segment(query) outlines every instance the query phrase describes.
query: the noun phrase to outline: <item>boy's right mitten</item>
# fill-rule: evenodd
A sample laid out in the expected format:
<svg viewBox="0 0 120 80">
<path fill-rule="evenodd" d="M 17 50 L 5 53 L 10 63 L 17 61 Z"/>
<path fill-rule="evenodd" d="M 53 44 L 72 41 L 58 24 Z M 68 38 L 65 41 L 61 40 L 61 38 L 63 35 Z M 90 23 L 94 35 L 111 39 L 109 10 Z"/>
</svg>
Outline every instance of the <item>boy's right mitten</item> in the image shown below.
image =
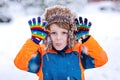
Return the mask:
<svg viewBox="0 0 120 80">
<path fill-rule="evenodd" d="M 38 19 L 34 18 L 33 19 L 28 21 L 29 27 L 30 25 L 31 34 L 32 34 L 31 38 L 35 43 L 39 44 L 41 40 L 44 40 L 47 35 L 48 35 L 50 31 L 45 29 L 47 22 L 42 22 L 40 17 L 36 18 Z"/>
</svg>

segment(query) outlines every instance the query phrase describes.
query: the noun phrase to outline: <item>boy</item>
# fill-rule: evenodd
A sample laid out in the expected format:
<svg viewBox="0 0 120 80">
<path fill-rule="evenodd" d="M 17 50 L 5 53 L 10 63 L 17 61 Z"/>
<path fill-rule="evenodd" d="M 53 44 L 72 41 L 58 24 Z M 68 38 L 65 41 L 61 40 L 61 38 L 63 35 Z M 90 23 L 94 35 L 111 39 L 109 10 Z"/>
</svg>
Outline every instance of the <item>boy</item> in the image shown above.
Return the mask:
<svg viewBox="0 0 120 80">
<path fill-rule="evenodd" d="M 75 16 L 68 8 L 60 7 L 52 7 L 54 8 L 47 9 L 45 14 L 45 18 L 43 21 L 39 16 L 36 23 L 36 19 L 34 17 L 33 19 L 28 21 L 30 26 L 30 28 L 32 35 L 31 39 L 28 39 L 19 52 L 16 57 L 14 61 L 15 64 L 19 69 L 34 73 L 38 74 L 39 80 L 84 80 L 84 70 L 86 69 L 99 67 L 105 64 L 108 60 L 107 56 L 105 52 L 101 47 L 91 35 L 89 35 L 89 31 L 91 24 L 85 17 L 84 22 L 80 16 L 79 19 L 75 18 Z M 43 39 L 44 43 L 43 44 L 39 44 Z M 81 42 L 77 42 L 80 40 L 81 40 Z"/>
</svg>

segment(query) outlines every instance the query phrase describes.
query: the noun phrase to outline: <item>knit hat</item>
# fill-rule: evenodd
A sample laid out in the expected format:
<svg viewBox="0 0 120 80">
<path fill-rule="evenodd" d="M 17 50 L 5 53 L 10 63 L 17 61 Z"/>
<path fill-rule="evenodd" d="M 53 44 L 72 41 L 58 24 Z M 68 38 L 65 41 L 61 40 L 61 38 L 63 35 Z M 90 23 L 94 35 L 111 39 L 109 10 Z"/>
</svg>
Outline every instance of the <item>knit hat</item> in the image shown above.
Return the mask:
<svg viewBox="0 0 120 80">
<path fill-rule="evenodd" d="M 73 43 L 74 41 L 74 36 L 73 32 L 76 28 L 75 27 L 74 18 L 75 20 L 75 15 L 67 8 L 60 6 L 56 6 L 46 9 L 45 16 L 45 21 L 49 22 L 48 23 L 46 27 L 46 29 L 50 29 L 49 26 L 54 23 L 58 24 L 59 27 L 63 28 L 68 30 L 69 34 L 67 35 L 69 35 L 68 42 L 68 46 L 70 47 L 74 46 L 71 44 L 75 44 Z M 50 40 L 49 38 L 47 42 Z M 65 24 L 65 26 L 62 25 Z M 62 24 L 59 24 L 60 23 Z M 63 26 L 60 26 L 61 25 Z"/>
<path fill-rule="evenodd" d="M 70 27 L 74 27 L 74 23 L 75 15 L 67 8 L 60 6 L 56 6 L 46 9 L 45 16 L 45 21 L 49 22 L 48 23 L 48 26 L 53 23 L 60 23 L 58 22 L 66 23 L 70 25 Z"/>
</svg>

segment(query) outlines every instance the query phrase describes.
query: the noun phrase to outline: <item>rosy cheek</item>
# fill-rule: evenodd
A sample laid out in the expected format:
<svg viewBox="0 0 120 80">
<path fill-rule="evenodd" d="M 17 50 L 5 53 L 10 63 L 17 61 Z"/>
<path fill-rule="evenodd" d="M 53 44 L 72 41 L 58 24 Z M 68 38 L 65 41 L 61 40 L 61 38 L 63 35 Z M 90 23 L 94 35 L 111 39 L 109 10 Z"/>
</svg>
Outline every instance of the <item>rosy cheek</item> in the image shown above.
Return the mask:
<svg viewBox="0 0 120 80">
<path fill-rule="evenodd" d="M 54 40 L 55 42 L 55 37 L 51 36 L 50 35 L 52 43 Z"/>
</svg>

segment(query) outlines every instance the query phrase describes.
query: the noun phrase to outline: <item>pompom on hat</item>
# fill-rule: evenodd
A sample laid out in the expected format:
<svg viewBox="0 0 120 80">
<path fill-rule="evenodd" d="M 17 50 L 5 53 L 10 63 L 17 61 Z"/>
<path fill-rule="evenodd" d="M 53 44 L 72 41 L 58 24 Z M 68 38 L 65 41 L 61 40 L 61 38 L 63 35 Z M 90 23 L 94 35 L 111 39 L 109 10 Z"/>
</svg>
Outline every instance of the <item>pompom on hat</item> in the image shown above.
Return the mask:
<svg viewBox="0 0 120 80">
<path fill-rule="evenodd" d="M 74 45 L 75 41 L 75 37 L 74 32 L 76 29 L 74 19 L 75 21 L 75 14 L 72 13 L 71 10 L 65 7 L 61 6 L 53 6 L 55 7 L 47 8 L 44 15 L 45 19 L 45 21 L 47 21 L 46 29 L 50 29 L 50 25 L 55 23 L 56 24 L 60 27 L 68 30 L 68 44 L 69 48 L 72 48 Z M 51 48 L 52 43 L 50 37 L 49 36 L 44 40 L 47 47 L 50 48 Z"/>
</svg>

